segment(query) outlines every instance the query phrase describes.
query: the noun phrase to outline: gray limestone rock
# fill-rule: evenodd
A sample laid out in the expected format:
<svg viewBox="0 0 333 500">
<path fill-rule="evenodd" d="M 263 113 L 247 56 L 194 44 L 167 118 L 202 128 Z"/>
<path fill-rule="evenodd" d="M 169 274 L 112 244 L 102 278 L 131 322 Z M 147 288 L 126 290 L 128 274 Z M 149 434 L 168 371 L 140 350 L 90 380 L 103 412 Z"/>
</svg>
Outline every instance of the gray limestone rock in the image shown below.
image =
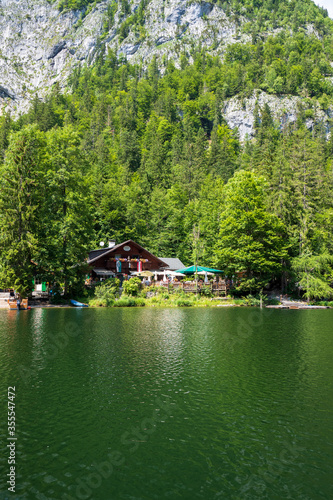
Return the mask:
<svg viewBox="0 0 333 500">
<path fill-rule="evenodd" d="M 208 15 L 213 9 L 213 5 L 208 3 L 202 2 L 204 3 L 191 4 L 186 11 L 186 15 L 185 17 L 188 22 L 193 23 L 204 15 Z"/>
<path fill-rule="evenodd" d="M 66 41 L 62 40 L 61 41 L 54 45 L 51 50 L 47 58 L 48 59 L 52 59 L 62 51 L 66 46 Z"/>
<path fill-rule="evenodd" d="M 297 117 L 297 105 L 302 101 L 304 106 L 304 102 L 300 97 L 294 96 L 274 96 L 258 90 L 252 97 L 241 100 L 237 97 L 233 97 L 225 102 L 223 110 L 223 115 L 227 122 L 228 126 L 232 129 L 238 128 L 239 136 L 243 142 L 247 137 L 250 138 L 254 136 L 254 110 L 256 102 L 258 102 L 259 110 L 259 116 L 265 104 L 269 106 L 273 119 L 278 127 L 281 129 L 287 125 L 296 121 Z M 330 133 L 330 126 L 329 122 L 332 110 L 323 111 L 318 104 L 313 110 L 314 118 L 306 120 L 306 126 L 311 130 L 316 122 L 322 123 L 327 135 Z"/>
<path fill-rule="evenodd" d="M 180 7 L 178 7 L 167 17 L 166 21 L 169 23 L 176 24 L 180 24 L 181 17 L 184 15 L 185 11 L 185 9 Z"/>
<path fill-rule="evenodd" d="M 9 89 L 4 87 L 1 84 L 0 87 L 0 97 L 5 98 L 9 98 L 13 100 L 17 99 L 16 98 L 15 94 Z"/>
<path fill-rule="evenodd" d="M 158 46 L 163 44 L 166 43 L 172 39 L 169 37 L 164 36 L 160 36 L 155 42 L 155 45 Z"/>
<path fill-rule="evenodd" d="M 126 55 L 132 55 L 136 53 L 140 46 L 140 43 L 136 43 L 138 44 L 125 44 L 121 46 L 118 52 L 119 54 L 122 53 Z"/>
</svg>

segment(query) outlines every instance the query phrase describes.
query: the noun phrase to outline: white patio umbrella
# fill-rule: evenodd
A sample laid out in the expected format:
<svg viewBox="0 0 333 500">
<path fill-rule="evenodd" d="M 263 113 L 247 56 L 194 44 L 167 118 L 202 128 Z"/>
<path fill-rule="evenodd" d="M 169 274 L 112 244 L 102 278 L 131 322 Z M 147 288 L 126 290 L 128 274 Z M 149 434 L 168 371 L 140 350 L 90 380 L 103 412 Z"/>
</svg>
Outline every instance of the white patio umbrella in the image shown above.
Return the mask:
<svg viewBox="0 0 333 500">
<path fill-rule="evenodd" d="M 154 273 L 148 270 L 145 271 L 137 272 L 137 276 L 142 277 L 150 277 L 154 276 Z"/>
<path fill-rule="evenodd" d="M 165 270 L 167 271 L 165 271 L 168 276 L 171 277 L 171 281 L 174 282 L 174 279 L 178 277 L 182 277 L 186 276 L 182 273 L 178 273 L 180 272 Z"/>
<path fill-rule="evenodd" d="M 203 275 L 205 276 L 204 281 L 206 283 L 208 283 L 209 282 L 208 277 L 208 275 L 213 275 L 213 273 L 205 271 L 201 271 L 196 274 Z"/>
</svg>

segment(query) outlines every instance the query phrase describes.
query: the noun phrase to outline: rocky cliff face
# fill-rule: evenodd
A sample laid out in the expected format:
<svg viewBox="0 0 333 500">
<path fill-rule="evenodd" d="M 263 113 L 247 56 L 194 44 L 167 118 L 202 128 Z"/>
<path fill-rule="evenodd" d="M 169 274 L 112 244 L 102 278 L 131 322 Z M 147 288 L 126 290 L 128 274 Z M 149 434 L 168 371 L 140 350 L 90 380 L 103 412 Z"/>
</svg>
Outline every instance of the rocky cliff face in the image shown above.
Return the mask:
<svg viewBox="0 0 333 500">
<path fill-rule="evenodd" d="M 145 8 L 145 22 L 141 30 L 136 30 L 130 26 L 126 37 L 119 34 L 119 29 L 127 18 L 139 8 L 139 0 L 133 0 L 130 6 L 131 12 L 124 14 L 119 10 L 115 13 L 112 25 L 107 33 L 104 30 L 107 17 L 107 10 L 110 0 L 100 1 L 86 16 L 84 10 L 60 13 L 56 3 L 50 3 L 46 0 L 0 0 L 0 106 L 2 110 L 10 108 L 15 115 L 26 110 L 32 97 L 37 93 L 41 96 L 45 95 L 56 81 L 63 88 L 66 84 L 67 78 L 72 68 L 80 62 L 89 64 L 93 61 L 99 38 L 102 36 L 106 45 L 133 62 L 142 61 L 146 64 L 154 54 L 176 59 L 184 49 L 190 51 L 194 44 L 200 43 L 211 51 L 222 52 L 225 45 L 239 39 L 235 25 L 227 19 L 223 10 L 209 3 L 192 3 L 182 0 L 152 0 Z"/>
<path fill-rule="evenodd" d="M 207 2 L 180 0 L 151 0 L 144 8 L 144 21 L 139 28 L 129 23 L 126 30 L 122 29 L 131 15 L 135 14 L 140 5 L 140 0 L 132 0 L 126 13 L 121 12 L 121 2 L 118 3 L 111 22 L 106 29 L 111 0 L 102 0 L 89 10 L 79 10 L 61 13 L 57 7 L 58 3 L 45 0 L 0 0 L 0 113 L 10 109 L 14 115 L 25 112 L 36 93 L 41 97 L 47 94 L 55 83 L 59 82 L 61 88 L 65 88 L 69 74 L 75 65 L 93 62 L 100 39 L 120 56 L 126 57 L 131 62 L 141 62 L 146 66 L 155 53 L 160 60 L 164 57 L 177 60 L 185 50 L 189 55 L 195 46 L 200 45 L 207 48 L 209 52 L 222 57 L 226 46 L 237 41 L 248 41 L 248 35 L 240 34 L 236 26 L 220 7 Z M 271 108 L 275 120 L 279 121 L 282 127 L 285 122 L 296 120 L 297 97 L 275 97 L 262 92 L 258 95 L 244 101 L 234 98 L 225 104 L 224 110 L 225 118 L 231 128 L 239 127 L 241 140 L 253 134 L 254 108 L 257 98 L 260 106 L 267 102 Z M 308 126 L 311 127 L 314 119 L 323 122 L 328 133 L 328 120 L 331 114 L 330 109 L 325 113 L 318 108 L 308 120 Z"/>
<path fill-rule="evenodd" d="M 119 43 L 119 38 L 110 43 L 110 46 L 116 46 L 118 53 L 124 53 L 129 59 L 132 55 L 134 61 L 149 60 L 155 53 L 158 57 L 165 56 L 176 60 L 183 51 L 190 53 L 194 45 L 200 45 L 207 48 L 210 53 L 223 53 L 225 46 L 236 41 L 249 39 L 246 35 L 240 36 L 234 23 L 228 18 L 220 7 L 206 2 L 190 2 L 186 0 L 151 0 L 146 9 L 146 22 L 144 35 L 131 31 L 125 42 Z"/>
<path fill-rule="evenodd" d="M 80 16 L 80 11 L 60 13 L 55 4 L 51 4 L 44 0 L 0 0 L 0 100 L 2 100 L 2 107 L 9 108 L 16 113 L 25 111 L 36 92 L 41 96 L 48 92 L 52 85 L 58 81 L 63 86 L 72 67 L 80 60 L 88 60 L 92 52 L 101 28 L 101 14 L 103 6 L 99 6 L 79 30 L 75 28 Z"/>
</svg>

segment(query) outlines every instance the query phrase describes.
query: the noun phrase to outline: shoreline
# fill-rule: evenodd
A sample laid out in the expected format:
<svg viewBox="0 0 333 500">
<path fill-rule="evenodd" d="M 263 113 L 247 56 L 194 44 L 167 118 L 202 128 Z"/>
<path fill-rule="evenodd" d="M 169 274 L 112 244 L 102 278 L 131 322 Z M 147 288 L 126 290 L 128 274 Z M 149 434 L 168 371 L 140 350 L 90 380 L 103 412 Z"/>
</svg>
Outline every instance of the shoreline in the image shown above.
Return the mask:
<svg viewBox="0 0 333 500">
<path fill-rule="evenodd" d="M 118 306 L 112 305 L 101 306 L 97 305 L 89 305 L 90 309 L 138 308 L 154 308 L 158 309 L 163 308 L 171 308 L 169 309 L 178 308 L 214 308 L 243 307 L 260 309 L 259 305 L 227 303 L 221 304 L 215 303 L 207 304 L 207 302 L 203 303 L 195 303 L 180 305 L 178 305 L 172 302 L 167 303 L 134 305 L 128 306 L 122 305 Z M 267 305 L 263 305 L 262 309 L 292 310 L 308 310 L 329 309 L 333 309 L 333 307 L 329 306 L 317 305 L 297 304 L 289 303 L 291 304 Z M 76 307 L 69 304 L 42 304 L 38 305 L 30 305 L 31 309 L 65 309 L 63 308 L 72 309 L 81 309 L 80 307 Z M 0 303 L 0 310 L 10 310 L 7 304 Z M 12 310 L 17 312 L 16 309 Z"/>
</svg>

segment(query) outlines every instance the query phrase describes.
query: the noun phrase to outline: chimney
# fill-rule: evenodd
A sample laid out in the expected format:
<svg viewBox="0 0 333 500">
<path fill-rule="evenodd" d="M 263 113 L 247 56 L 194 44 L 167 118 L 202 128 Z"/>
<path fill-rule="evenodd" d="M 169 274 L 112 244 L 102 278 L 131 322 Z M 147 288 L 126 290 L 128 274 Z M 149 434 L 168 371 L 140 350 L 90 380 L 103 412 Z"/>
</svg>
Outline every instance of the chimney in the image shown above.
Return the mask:
<svg viewBox="0 0 333 500">
<path fill-rule="evenodd" d="M 116 244 L 116 241 L 114 240 L 109 240 L 108 246 L 109 248 L 113 248 Z"/>
</svg>

